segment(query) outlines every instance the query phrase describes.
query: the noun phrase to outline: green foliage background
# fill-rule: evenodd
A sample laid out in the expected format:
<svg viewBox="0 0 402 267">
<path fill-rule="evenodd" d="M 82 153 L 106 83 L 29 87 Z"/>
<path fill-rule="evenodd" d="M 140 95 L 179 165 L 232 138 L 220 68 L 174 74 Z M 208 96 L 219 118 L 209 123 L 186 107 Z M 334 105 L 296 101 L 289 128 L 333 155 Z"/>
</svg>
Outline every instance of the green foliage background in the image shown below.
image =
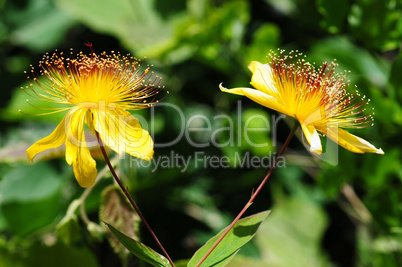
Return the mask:
<svg viewBox="0 0 402 267">
<path fill-rule="evenodd" d="M 163 76 L 163 83 L 170 93 L 162 102 L 180 106 L 187 122 L 193 115 L 202 114 L 211 119 L 211 131 L 189 135 L 198 143 L 211 141 L 211 132 L 223 126 L 214 116 L 225 114 L 235 119 L 235 127 L 241 127 L 252 115 L 261 115 L 271 119 L 275 112 L 264 108 L 249 100 L 220 92 L 218 86 L 222 81 L 226 87 L 248 86 L 251 75 L 246 66 L 253 60 L 264 62 L 269 49 L 298 50 L 306 54 L 308 60 L 317 64 L 337 58 L 339 71 L 352 70 L 348 77 L 352 86 L 356 84 L 360 92 L 372 100 L 370 106 L 375 108 L 375 126 L 353 132 L 385 150 L 385 156 L 371 154 L 357 155 L 340 148 L 337 165 L 333 166 L 311 156 L 295 137 L 286 153 L 286 167 L 277 169 L 247 214 L 272 209 L 271 214 L 262 224 L 255 238 L 236 255 L 230 266 L 402 266 L 402 167 L 401 158 L 402 106 L 402 2 L 398 0 L 315 0 L 257 0 L 253 1 L 193 0 L 23 0 L 11 1 L 1 0 L 0 7 L 1 150 L 0 156 L 0 267 L 13 266 L 147 266 L 114 244 L 99 217 L 110 204 L 109 186 L 113 183 L 109 173 L 89 192 L 79 187 L 63 157 L 62 148 L 46 155 L 50 160 L 29 164 L 25 155 L 26 148 L 52 131 L 60 120 L 60 115 L 28 117 L 17 110 L 32 114 L 41 112 L 25 103 L 26 95 L 19 88 L 27 83 L 23 70 L 29 70 L 29 64 L 36 66 L 45 52 L 62 51 L 89 52 L 84 42 L 93 42 L 95 52 L 112 51 L 128 52 L 154 65 L 154 71 Z M 186 171 L 176 168 L 133 168 L 133 159 L 126 158 L 116 162 L 119 171 L 143 212 L 174 260 L 187 259 L 212 236 L 228 225 L 248 199 L 252 191 L 267 173 L 268 169 L 240 168 L 205 168 L 193 162 Z M 252 132 L 249 137 L 257 143 L 269 143 L 266 147 L 255 147 L 239 141 L 234 146 L 195 148 L 183 137 L 171 147 L 156 148 L 155 157 L 169 156 L 171 152 L 194 157 L 195 150 L 210 155 L 234 157 L 235 153 L 249 153 L 253 156 L 271 155 L 284 141 L 290 129 L 285 120 L 279 120 L 276 140 L 272 139 L 271 132 Z M 163 143 L 175 139 L 183 128 L 178 112 L 167 106 L 155 107 L 154 140 Z M 146 231 L 138 225 L 138 220 L 131 219 L 130 223 L 115 221 L 116 225 L 141 239 L 146 244 L 158 250 Z M 119 216 L 130 218 L 131 211 L 122 203 L 113 208 Z M 135 114 L 150 118 L 150 110 L 144 110 Z M 256 120 L 252 127 L 265 127 L 262 121 Z M 106 163 L 97 157 L 99 171 Z M 238 114 L 236 108 L 241 99 L 242 113 Z M 84 207 L 78 202 L 87 194 Z M 235 141 L 244 139 L 235 132 Z M 221 144 L 229 137 L 221 135 Z"/>
</svg>

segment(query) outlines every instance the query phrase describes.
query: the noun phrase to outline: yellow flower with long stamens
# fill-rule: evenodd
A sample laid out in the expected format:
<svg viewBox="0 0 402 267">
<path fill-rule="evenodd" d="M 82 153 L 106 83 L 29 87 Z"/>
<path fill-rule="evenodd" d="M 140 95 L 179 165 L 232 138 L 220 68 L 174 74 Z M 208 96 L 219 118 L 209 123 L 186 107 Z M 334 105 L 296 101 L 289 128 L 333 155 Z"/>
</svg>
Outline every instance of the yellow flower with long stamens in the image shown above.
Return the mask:
<svg viewBox="0 0 402 267">
<path fill-rule="evenodd" d="M 279 56 L 273 52 L 269 53 L 270 63 L 264 64 L 254 61 L 249 64 L 249 69 L 253 72 L 251 84 L 256 89 L 246 88 L 227 89 L 220 85 L 220 89 L 225 92 L 245 96 L 266 107 L 296 118 L 300 123 L 305 136 L 310 146 L 310 151 L 319 154 L 323 153 L 319 132 L 327 136 L 341 146 L 355 153 L 363 153 L 367 152 L 380 154 L 384 154 L 383 149 L 378 149 L 365 140 L 348 132 L 343 128 L 362 128 L 371 126 L 373 122 L 372 110 L 366 112 L 366 106 L 369 101 L 359 95 L 357 91 L 351 92 L 347 90 L 346 76 L 334 73 L 337 66 L 334 62 L 330 63 L 324 62 L 320 68 L 316 69 L 313 65 L 306 62 L 302 54 L 297 52 L 286 55 L 281 50 Z"/>
<path fill-rule="evenodd" d="M 90 153 L 84 134 L 84 125 L 88 126 L 90 130 L 102 140 L 104 144 L 119 154 L 125 152 L 133 156 L 149 161 L 153 155 L 153 141 L 148 131 L 142 129 L 140 123 L 128 110 L 136 110 L 150 107 L 159 101 L 154 98 L 163 89 L 158 85 L 160 80 L 158 76 L 152 79 L 153 73 L 150 66 L 144 68 L 142 63 L 129 55 L 122 56 L 113 52 L 109 55 L 104 52 L 98 55 L 93 52 L 91 44 L 87 44 L 91 49 L 91 56 L 80 53 L 76 56 L 64 57 L 63 53 L 45 54 L 40 64 L 40 73 L 36 73 L 31 65 L 31 78 L 41 90 L 37 90 L 32 83 L 26 90 L 28 94 L 42 101 L 48 101 L 68 105 L 40 115 L 64 111 L 68 111 L 61 122 L 51 134 L 35 143 L 26 150 L 29 161 L 33 162 L 34 157 L 39 153 L 45 150 L 58 147 L 65 143 L 66 149 L 65 157 L 68 164 L 73 166 L 74 174 L 79 184 L 85 188 L 93 185 L 97 175 L 96 163 Z"/>
</svg>

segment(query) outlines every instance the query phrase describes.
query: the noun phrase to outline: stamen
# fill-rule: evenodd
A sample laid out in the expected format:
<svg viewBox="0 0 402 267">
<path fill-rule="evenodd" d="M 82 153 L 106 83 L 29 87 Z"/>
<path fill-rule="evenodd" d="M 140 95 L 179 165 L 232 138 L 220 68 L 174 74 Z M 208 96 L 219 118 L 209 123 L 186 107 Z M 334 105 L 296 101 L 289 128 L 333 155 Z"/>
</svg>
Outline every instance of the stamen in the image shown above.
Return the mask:
<svg viewBox="0 0 402 267">
<path fill-rule="evenodd" d="M 123 56 L 113 51 L 110 55 L 103 52 L 99 56 L 95 54 L 91 42 L 86 44 L 91 50 L 91 54 L 88 56 L 80 52 L 74 57 L 71 49 L 69 58 L 64 58 L 63 53 L 54 52 L 51 56 L 47 52 L 39 63 L 40 70 L 38 74 L 32 66 L 30 71 L 33 77 L 29 78 L 35 81 L 25 88 L 20 88 L 27 92 L 30 96 L 40 100 L 72 105 L 78 105 L 79 103 L 104 101 L 108 103 L 115 103 L 120 105 L 122 109 L 132 110 L 145 108 L 159 102 L 156 98 L 159 93 L 165 87 L 160 87 L 161 77 L 157 76 L 151 70 L 153 66 L 146 66 L 144 69 L 144 61 L 138 60 L 130 55 Z M 41 92 L 34 88 L 34 84 L 42 90 Z"/>
<path fill-rule="evenodd" d="M 285 111 L 292 114 L 298 114 L 298 117 L 305 119 L 316 111 L 320 110 L 322 118 L 315 123 L 322 125 L 335 124 L 341 127 L 348 128 L 356 128 L 367 127 L 371 125 L 373 120 L 372 110 L 366 112 L 366 107 L 370 101 L 365 96 L 361 97 L 357 91 L 352 93 L 347 89 L 349 82 L 346 78 L 350 71 L 340 74 L 335 74 L 336 67 L 339 65 L 334 61 L 330 63 L 324 62 L 320 68 L 315 68 L 313 64 L 306 62 L 303 55 L 297 52 L 291 51 L 289 55 L 285 55 L 283 50 L 279 50 L 279 57 L 275 52 L 271 50 L 268 56 L 268 61 L 272 69 L 270 80 L 273 84 L 273 87 L 278 91 L 274 96 L 292 110 Z"/>
</svg>

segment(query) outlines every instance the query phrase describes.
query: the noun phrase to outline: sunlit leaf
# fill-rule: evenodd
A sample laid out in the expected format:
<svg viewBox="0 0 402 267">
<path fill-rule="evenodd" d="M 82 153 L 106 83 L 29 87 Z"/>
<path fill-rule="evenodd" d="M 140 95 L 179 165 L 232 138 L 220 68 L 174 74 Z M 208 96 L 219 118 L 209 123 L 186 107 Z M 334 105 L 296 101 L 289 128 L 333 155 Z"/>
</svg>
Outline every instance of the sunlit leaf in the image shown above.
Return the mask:
<svg viewBox="0 0 402 267">
<path fill-rule="evenodd" d="M 257 259 L 245 257 L 240 255 L 236 255 L 233 259 L 227 266 L 228 267 L 270 267 L 272 266 L 260 259 Z"/>
<path fill-rule="evenodd" d="M 282 199 L 278 200 L 278 204 L 273 207 L 273 211 L 269 219 L 262 224 L 255 240 L 264 261 L 271 266 L 285 267 L 290 266 L 332 266 L 326 258 L 324 253 L 320 250 L 321 246 L 321 239 L 327 224 L 327 220 L 323 210 L 318 205 L 311 201 L 298 197 L 287 199 Z"/>
<path fill-rule="evenodd" d="M 15 12 L 6 12 L 5 14 L 9 20 L 13 22 L 16 26 L 10 34 L 10 38 L 16 43 L 25 47 L 39 51 L 43 51 L 45 49 L 51 49 L 64 37 L 69 28 L 77 23 L 64 11 L 55 7 L 52 0 L 30 0 L 30 1 L 26 1 L 27 7 L 21 10 L 12 10 Z"/>
<path fill-rule="evenodd" d="M 163 17 L 156 11 L 155 0 L 135 0 L 131 1 L 123 0 L 117 0 L 113 1 L 105 0 L 91 0 L 87 1 L 73 0 L 58 0 L 57 2 L 61 8 L 69 12 L 71 16 L 84 23 L 95 30 L 102 33 L 107 33 L 118 38 L 129 47 L 137 52 L 135 53 L 140 56 L 151 56 L 152 48 L 160 47 L 165 45 L 169 45 L 169 39 L 172 35 L 173 30 L 171 23 L 167 23 Z"/>
<path fill-rule="evenodd" d="M 243 246 L 253 238 L 261 223 L 268 215 L 270 211 L 260 212 L 240 220 L 234 226 L 223 239 L 220 243 L 212 252 L 200 266 L 211 267 L 225 266 L 234 256 L 239 250 Z M 215 242 L 223 233 L 225 230 L 224 228 L 222 231 L 212 238 L 202 247 L 195 253 L 188 264 L 189 267 L 194 266 L 199 262 L 209 249 L 213 246 Z"/>
<path fill-rule="evenodd" d="M 47 163 L 38 163 L 31 166 L 20 166 L 5 174 L 0 184 L 0 195 L 2 199 L 0 203 L 3 215 L 12 230 L 21 235 L 25 235 L 46 225 L 52 222 L 59 212 L 60 204 L 60 195 L 62 180 L 52 168 Z"/>
</svg>

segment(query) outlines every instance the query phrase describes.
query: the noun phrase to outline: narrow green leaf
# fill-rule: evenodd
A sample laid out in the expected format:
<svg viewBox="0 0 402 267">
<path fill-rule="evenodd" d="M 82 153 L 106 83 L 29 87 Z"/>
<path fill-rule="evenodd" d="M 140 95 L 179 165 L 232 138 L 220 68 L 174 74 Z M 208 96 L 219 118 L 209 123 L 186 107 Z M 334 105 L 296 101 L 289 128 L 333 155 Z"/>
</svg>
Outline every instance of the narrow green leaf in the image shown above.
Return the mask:
<svg viewBox="0 0 402 267">
<path fill-rule="evenodd" d="M 153 265 L 154 266 L 158 266 L 162 267 L 171 266 L 168 260 L 164 256 L 159 254 L 149 247 L 125 235 L 116 229 L 112 225 L 105 223 L 117 239 L 133 254 L 137 257 Z"/>
<path fill-rule="evenodd" d="M 201 267 L 214 267 L 225 266 L 234 256 L 239 250 L 243 246 L 253 238 L 256 232 L 262 221 L 264 221 L 270 212 L 271 211 L 265 211 L 242 219 L 238 221 L 235 225 L 221 242 L 215 249 L 201 265 Z M 191 259 L 188 264 L 189 267 L 195 266 L 213 245 L 218 238 L 222 235 L 226 228 L 212 238 L 202 247 L 195 253 Z"/>
</svg>

